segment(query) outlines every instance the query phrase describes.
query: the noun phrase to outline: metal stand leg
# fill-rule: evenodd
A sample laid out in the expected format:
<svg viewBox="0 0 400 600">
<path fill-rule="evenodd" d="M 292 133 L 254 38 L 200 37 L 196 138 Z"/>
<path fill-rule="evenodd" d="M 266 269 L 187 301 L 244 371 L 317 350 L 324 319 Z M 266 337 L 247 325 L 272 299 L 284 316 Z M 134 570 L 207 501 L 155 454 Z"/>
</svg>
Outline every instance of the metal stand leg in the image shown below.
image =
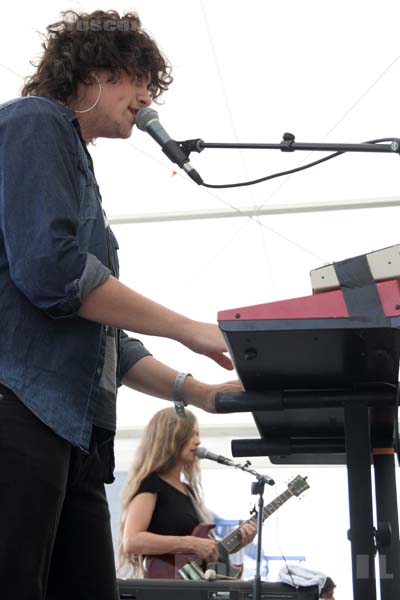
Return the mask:
<svg viewBox="0 0 400 600">
<path fill-rule="evenodd" d="M 258 476 L 256 482 L 252 483 L 251 490 L 253 494 L 259 494 L 257 518 L 257 537 L 258 535 L 257 544 L 256 567 L 255 576 L 253 582 L 253 600 L 260 600 L 262 595 L 261 590 L 261 576 L 260 572 L 261 566 L 262 536 L 262 532 L 264 513 L 264 498 L 263 498 L 265 483 L 265 478 L 262 476 Z"/>
<path fill-rule="evenodd" d="M 375 555 L 373 517 L 371 481 L 371 453 L 368 408 L 366 403 L 354 401 L 345 403 L 345 434 L 348 480 L 348 484 L 350 519 L 350 530 L 349 534 L 351 545 L 353 581 L 353 600 L 376 600 L 376 588 L 374 559 Z"/>
<path fill-rule="evenodd" d="M 395 455 L 391 453 L 374 454 L 375 487 L 378 528 L 377 535 L 377 542 L 379 554 L 379 561 L 381 596 L 381 600 L 393 600 L 393 598 L 400 598 L 400 552 L 399 529 L 395 472 Z"/>
</svg>

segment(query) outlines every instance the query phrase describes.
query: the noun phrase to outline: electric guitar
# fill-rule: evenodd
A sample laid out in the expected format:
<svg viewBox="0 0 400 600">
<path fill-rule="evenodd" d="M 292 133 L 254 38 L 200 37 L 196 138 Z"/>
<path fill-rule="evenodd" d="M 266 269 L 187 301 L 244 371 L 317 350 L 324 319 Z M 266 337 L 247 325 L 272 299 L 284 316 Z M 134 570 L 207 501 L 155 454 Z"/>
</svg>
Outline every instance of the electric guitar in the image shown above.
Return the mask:
<svg viewBox="0 0 400 600">
<path fill-rule="evenodd" d="M 177 554 L 147 555 L 145 563 L 145 578 L 166 579 L 182 579 L 180 572 L 186 564 L 193 562 L 198 565 L 203 572 L 207 569 L 213 569 L 219 574 L 231 578 L 240 579 L 243 569 L 243 565 L 236 565 L 232 563 L 229 558 L 229 554 L 234 552 L 241 542 L 241 536 L 239 526 L 218 542 L 219 557 L 217 563 L 207 563 L 201 558 L 193 555 Z M 282 493 L 267 505 L 263 508 L 263 521 L 270 516 L 288 500 L 293 496 L 299 496 L 310 487 L 305 478 L 298 475 L 292 481 L 288 483 L 287 490 Z M 209 524 L 201 523 L 194 528 L 192 535 L 204 538 L 208 537 L 210 530 L 214 528 L 215 524 Z M 257 515 L 254 515 L 246 522 L 257 522 Z"/>
</svg>

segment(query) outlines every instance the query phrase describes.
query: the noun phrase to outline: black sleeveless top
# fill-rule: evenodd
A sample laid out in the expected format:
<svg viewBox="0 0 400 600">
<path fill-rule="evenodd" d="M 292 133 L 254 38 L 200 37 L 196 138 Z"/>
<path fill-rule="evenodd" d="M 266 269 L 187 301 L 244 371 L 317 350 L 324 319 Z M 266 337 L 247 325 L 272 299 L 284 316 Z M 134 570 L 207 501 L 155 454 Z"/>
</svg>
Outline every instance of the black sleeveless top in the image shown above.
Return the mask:
<svg viewBox="0 0 400 600">
<path fill-rule="evenodd" d="M 156 473 L 152 473 L 143 480 L 135 496 L 145 492 L 157 494 L 157 500 L 148 531 L 156 534 L 182 536 L 191 534 L 195 526 L 199 523 L 199 519 L 191 501 L 190 497 L 186 495 L 159 477 Z"/>
</svg>

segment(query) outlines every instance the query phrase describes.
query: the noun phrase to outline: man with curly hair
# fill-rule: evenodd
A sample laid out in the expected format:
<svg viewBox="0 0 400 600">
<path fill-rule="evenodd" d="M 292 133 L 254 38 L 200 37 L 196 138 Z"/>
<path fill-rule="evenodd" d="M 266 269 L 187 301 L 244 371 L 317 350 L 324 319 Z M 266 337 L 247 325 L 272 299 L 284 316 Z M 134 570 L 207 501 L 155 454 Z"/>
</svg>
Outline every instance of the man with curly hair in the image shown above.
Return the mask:
<svg viewBox="0 0 400 600">
<path fill-rule="evenodd" d="M 97 11 L 88 15 L 67 11 L 59 22 L 48 27 L 43 55 L 33 75 L 25 82 L 21 97 L 0 106 L 0 312 L 3 318 L 0 330 L 0 586 L 2 598 L 18 596 L 19 600 L 108 600 L 118 598 L 110 526 L 104 483 L 113 481 L 113 442 L 116 424 L 116 392 L 120 383 L 168 401 L 176 398 L 179 411 L 185 402 L 213 412 L 216 392 L 239 388 L 238 382 L 210 386 L 157 361 L 139 341 L 122 330 L 174 339 L 194 351 L 208 356 L 227 369 L 232 367 L 218 326 L 191 320 L 148 299 L 118 281 L 117 243 L 105 217 L 87 144 L 97 138 L 129 138 L 138 110 L 157 98 L 171 84 L 170 68 L 152 38 L 143 30 L 137 14 Z"/>
</svg>

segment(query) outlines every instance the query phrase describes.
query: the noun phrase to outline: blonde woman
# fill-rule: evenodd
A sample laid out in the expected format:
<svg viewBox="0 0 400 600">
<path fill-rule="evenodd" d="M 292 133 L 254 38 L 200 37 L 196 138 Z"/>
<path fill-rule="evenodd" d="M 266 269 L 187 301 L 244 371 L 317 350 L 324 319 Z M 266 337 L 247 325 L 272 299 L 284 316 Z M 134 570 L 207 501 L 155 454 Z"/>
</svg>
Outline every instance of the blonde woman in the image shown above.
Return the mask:
<svg viewBox="0 0 400 600">
<path fill-rule="evenodd" d="M 122 498 L 122 509 L 119 546 L 121 575 L 138 577 L 143 576 L 143 557 L 162 555 L 196 555 L 208 562 L 218 561 L 218 545 L 214 538 L 192 535 L 193 529 L 201 522 L 210 521 L 210 514 L 204 506 L 200 478 L 200 469 L 196 451 L 201 442 L 196 417 L 187 409 L 185 418 L 179 418 L 174 408 L 166 408 L 156 413 L 148 424 L 136 453 L 135 460 L 128 475 Z M 241 542 L 235 551 L 247 544 L 255 537 L 255 523 L 247 523 L 240 526 Z M 153 574 L 146 576 L 158 576 Z"/>
</svg>

